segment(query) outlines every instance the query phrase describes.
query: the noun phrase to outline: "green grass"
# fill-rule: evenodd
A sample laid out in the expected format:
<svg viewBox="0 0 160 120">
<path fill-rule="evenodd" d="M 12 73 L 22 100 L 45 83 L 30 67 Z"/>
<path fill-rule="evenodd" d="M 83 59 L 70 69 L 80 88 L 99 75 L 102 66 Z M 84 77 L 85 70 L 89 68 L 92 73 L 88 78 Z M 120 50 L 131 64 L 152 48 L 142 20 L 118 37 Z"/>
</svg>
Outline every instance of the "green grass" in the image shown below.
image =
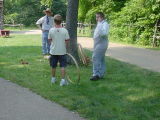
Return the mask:
<svg viewBox="0 0 160 120">
<path fill-rule="evenodd" d="M 81 80 L 80 85 L 75 85 L 71 84 L 65 87 L 60 87 L 58 84 L 51 86 L 50 81 L 50 68 L 47 60 L 43 59 L 41 52 L 41 40 L 40 35 L 17 35 L 10 38 L 0 38 L 0 77 L 2 77 L 29 89 L 34 92 L 49 100 L 54 101 L 64 106 L 73 111 L 77 111 L 80 115 L 87 118 L 91 120 L 160 120 L 160 73 L 157 73 L 142 69 L 141 68 L 106 57 L 107 67 L 108 71 L 105 77 L 102 81 L 92 82 L 88 80 L 91 74 L 91 66 L 87 67 L 81 66 Z M 29 62 L 29 65 L 22 65 L 20 62 L 21 58 Z M 71 72 L 74 72 L 75 68 L 69 66 L 68 70 Z M 90 57 L 92 53 L 86 50 L 86 52 Z M 60 76 L 58 72 L 58 77 L 60 80 Z"/>
</svg>

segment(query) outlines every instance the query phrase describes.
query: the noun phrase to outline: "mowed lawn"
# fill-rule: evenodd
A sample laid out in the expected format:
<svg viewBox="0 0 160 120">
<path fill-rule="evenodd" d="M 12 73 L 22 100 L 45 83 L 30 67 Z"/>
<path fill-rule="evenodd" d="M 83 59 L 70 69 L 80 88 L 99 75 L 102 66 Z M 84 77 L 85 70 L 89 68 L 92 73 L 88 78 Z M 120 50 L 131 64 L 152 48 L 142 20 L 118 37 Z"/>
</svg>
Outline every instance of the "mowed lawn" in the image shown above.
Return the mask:
<svg viewBox="0 0 160 120">
<path fill-rule="evenodd" d="M 146 70 L 130 64 L 124 63 L 108 57 L 106 57 L 107 67 L 107 73 L 104 79 L 100 81 L 94 82 L 88 81 L 91 74 L 91 65 L 87 67 L 81 65 L 81 78 L 80 85 L 76 85 L 70 84 L 69 86 L 61 87 L 60 88 L 59 83 L 51 86 L 50 81 L 50 68 L 47 60 L 42 57 L 41 52 L 41 35 L 15 35 L 10 38 L 0 38 L 0 77 L 9 80 L 22 86 L 28 88 L 32 91 L 40 95 L 46 99 L 56 102 L 64 106 L 73 111 L 77 111 L 80 115 L 91 120 L 160 120 L 160 73 L 157 73 Z M 23 65 L 19 62 L 22 59 L 30 63 L 28 65 Z M 70 73 L 75 71 L 75 67 L 69 67 L 68 69 Z M 86 50 L 86 52 L 91 58 L 91 52 Z M 60 73 L 57 74 L 59 81 L 60 79 Z"/>
</svg>

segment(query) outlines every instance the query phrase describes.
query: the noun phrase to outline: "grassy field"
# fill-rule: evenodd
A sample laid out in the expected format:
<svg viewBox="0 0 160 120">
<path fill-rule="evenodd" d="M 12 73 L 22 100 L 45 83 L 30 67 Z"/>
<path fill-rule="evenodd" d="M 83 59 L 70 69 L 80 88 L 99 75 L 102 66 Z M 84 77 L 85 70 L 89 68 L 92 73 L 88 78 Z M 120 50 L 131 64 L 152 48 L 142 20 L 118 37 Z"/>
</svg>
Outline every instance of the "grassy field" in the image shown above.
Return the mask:
<svg viewBox="0 0 160 120">
<path fill-rule="evenodd" d="M 91 74 L 91 65 L 87 67 L 81 66 L 81 80 L 80 85 L 75 85 L 71 84 L 65 87 L 61 87 L 57 84 L 51 86 L 50 81 L 50 68 L 47 60 L 42 57 L 41 52 L 41 40 L 40 35 L 17 35 L 15 36 L 11 36 L 11 38 L 0 38 L 0 77 L 4 78 L 22 86 L 28 88 L 32 91 L 40 95 L 46 99 L 56 102 L 64 106 L 73 111 L 77 111 L 80 115 L 91 120 L 160 120 L 160 73 L 157 73 L 142 69 L 141 68 L 106 57 L 107 67 L 108 71 L 104 79 L 100 81 L 94 82 L 88 81 Z M 29 65 L 23 65 L 19 62 L 22 59 L 29 62 Z M 67 71 L 74 72 L 74 67 L 69 66 Z M 92 53 L 86 50 L 86 52 L 90 57 Z M 58 79 L 60 79 L 60 76 L 58 72 Z"/>
</svg>

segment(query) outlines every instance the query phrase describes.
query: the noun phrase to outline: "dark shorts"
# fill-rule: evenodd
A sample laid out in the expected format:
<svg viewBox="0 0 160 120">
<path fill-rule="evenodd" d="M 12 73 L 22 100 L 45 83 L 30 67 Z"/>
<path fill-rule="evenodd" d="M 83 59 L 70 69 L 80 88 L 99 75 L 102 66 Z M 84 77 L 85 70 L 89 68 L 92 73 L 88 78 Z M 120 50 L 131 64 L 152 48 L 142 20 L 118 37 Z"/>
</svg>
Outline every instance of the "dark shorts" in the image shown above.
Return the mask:
<svg viewBox="0 0 160 120">
<path fill-rule="evenodd" d="M 58 61 L 60 63 L 60 67 L 66 67 L 67 65 L 66 55 L 51 55 L 50 60 L 50 65 L 52 68 L 56 68 L 57 66 Z"/>
</svg>

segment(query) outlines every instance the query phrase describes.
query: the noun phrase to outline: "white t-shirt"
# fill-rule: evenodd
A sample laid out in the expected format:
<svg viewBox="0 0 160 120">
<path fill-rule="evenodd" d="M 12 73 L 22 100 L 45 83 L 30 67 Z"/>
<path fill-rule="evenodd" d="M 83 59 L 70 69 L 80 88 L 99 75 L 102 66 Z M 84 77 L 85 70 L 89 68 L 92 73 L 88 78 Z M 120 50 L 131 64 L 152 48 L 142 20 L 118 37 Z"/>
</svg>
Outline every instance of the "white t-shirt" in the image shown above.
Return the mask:
<svg viewBox="0 0 160 120">
<path fill-rule="evenodd" d="M 50 48 L 50 54 L 53 55 L 65 55 L 66 53 L 66 47 L 65 40 L 66 40 L 70 39 L 67 29 L 63 28 L 56 28 L 54 27 L 50 29 L 49 32 L 48 39 L 52 39 L 51 45 Z"/>
</svg>

